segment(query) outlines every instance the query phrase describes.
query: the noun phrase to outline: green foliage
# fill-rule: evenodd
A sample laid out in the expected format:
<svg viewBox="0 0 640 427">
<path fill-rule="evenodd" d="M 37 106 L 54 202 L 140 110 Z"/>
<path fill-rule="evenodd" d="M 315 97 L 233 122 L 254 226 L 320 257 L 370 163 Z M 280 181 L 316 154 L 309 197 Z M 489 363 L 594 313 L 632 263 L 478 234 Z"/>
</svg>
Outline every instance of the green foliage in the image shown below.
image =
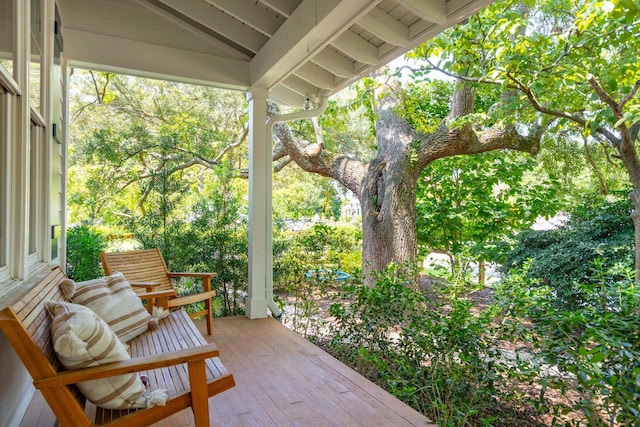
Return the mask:
<svg viewBox="0 0 640 427">
<path fill-rule="evenodd" d="M 273 176 L 273 210 L 276 221 L 288 219 L 312 218 L 316 216 L 326 219 L 338 219 L 340 215 L 341 201 L 335 186 L 325 177 L 307 173 L 296 167 L 290 167 Z"/>
<path fill-rule="evenodd" d="M 300 232 L 280 232 L 274 236 L 274 289 L 283 291 L 298 281 L 304 279 L 304 275 L 307 271 L 320 269 L 329 270 L 340 270 L 352 274 L 357 274 L 362 262 L 361 255 L 361 249 L 362 234 L 360 229 L 352 226 L 332 226 L 321 224 L 317 224 Z"/>
<path fill-rule="evenodd" d="M 333 97 L 327 108 L 318 119 L 323 131 L 325 148 L 333 152 L 337 152 L 352 156 L 366 162 L 375 157 L 375 141 L 373 129 L 374 124 L 367 112 L 367 99 L 359 97 L 349 89 Z"/>
<path fill-rule="evenodd" d="M 455 298 L 448 299 L 437 294 L 430 295 L 411 289 L 406 283 L 415 283 L 415 269 L 410 265 L 405 266 L 391 265 L 376 277 L 376 284 L 372 287 L 355 284 L 346 285 L 337 296 L 329 311 L 336 320 L 328 325 L 330 331 L 328 348 L 331 353 L 418 410 L 445 426 L 482 425 L 514 425 L 503 405 L 517 398 L 505 385 L 506 368 L 497 357 L 497 343 L 489 332 L 498 310 L 492 308 L 478 315 L 473 312 L 471 303 L 467 299 Z M 496 423 L 499 418 L 503 424 Z"/>
<path fill-rule="evenodd" d="M 566 403 L 558 402 L 551 408 L 554 415 L 554 426 L 564 422 L 568 425 L 584 425 L 571 422 L 564 416 L 573 411 L 578 411 L 590 426 L 637 425 L 640 414 L 640 315 L 640 293 L 634 283 L 632 272 L 623 267 L 605 269 L 601 260 L 593 264 L 595 279 L 590 283 L 581 283 L 577 286 L 584 297 L 582 305 L 560 308 L 557 303 L 557 292 L 551 287 L 526 278 L 526 274 L 518 273 L 506 279 L 496 295 L 497 301 L 504 307 L 505 324 L 520 327 L 520 339 L 528 344 L 527 349 L 534 357 L 539 370 L 542 400 L 547 390 L 555 389 L 563 395 Z M 546 363 L 556 369 L 543 369 Z"/>
<path fill-rule="evenodd" d="M 427 253 L 434 249 L 445 250 L 456 258 L 466 254 L 476 259 L 499 260 L 503 249 L 503 241 L 519 230 L 529 227 L 540 216 L 549 216 L 555 214 L 560 205 L 556 198 L 557 182 L 552 178 L 545 178 L 541 172 L 534 177 L 531 172 L 535 169 L 535 161 L 531 158 L 520 154 L 499 152 L 491 152 L 479 155 L 449 157 L 435 161 L 425 169 L 418 183 L 416 210 L 417 230 L 420 247 Z"/>
<path fill-rule="evenodd" d="M 630 270 L 619 266 L 605 270 L 601 261 L 593 265 L 596 278 L 592 284 L 581 284 L 586 303 L 574 308 L 558 307 L 556 290 L 527 277 L 526 272 L 513 273 L 500 283 L 495 294 L 496 303 L 483 310 L 476 307 L 467 299 L 439 294 L 435 288 L 420 293 L 405 285 L 415 280 L 411 266 L 392 266 L 376 277 L 376 285 L 369 287 L 351 283 L 340 290 L 329 311 L 335 319 L 325 325 L 329 333 L 325 345 L 331 353 L 415 408 L 429 416 L 442 426 L 510 426 L 514 425 L 595 426 L 636 425 L 639 413 L 640 391 L 640 295 Z"/>
<path fill-rule="evenodd" d="M 424 133 L 433 133 L 442 123 L 442 122 L 449 112 L 451 99 L 454 85 L 450 82 L 442 80 L 437 80 L 422 84 L 408 83 L 404 89 L 401 105 L 398 112 L 401 117 L 405 118 L 410 125 L 419 132 Z"/>
<path fill-rule="evenodd" d="M 180 215 L 172 210 L 165 216 L 158 214 L 147 216 L 141 223 L 129 223 L 130 230 L 143 247 L 160 247 L 170 271 L 189 271 L 216 272 L 218 276 L 213 281 L 213 285 L 220 289 L 221 299 L 216 315 L 235 315 L 244 313 L 244 298 L 247 288 L 248 254 L 248 230 L 245 207 L 238 192 L 231 185 L 229 178 L 230 170 L 221 167 L 214 170 L 219 183 L 210 192 L 202 194 L 189 208 L 188 215 Z M 185 280 L 178 286 L 184 294 L 202 292 L 200 281 Z M 192 307 L 196 312 L 199 307 Z"/>
<path fill-rule="evenodd" d="M 104 73 L 87 72 L 76 70 L 71 78 L 71 103 L 73 122 L 71 127 L 69 155 L 70 167 L 69 194 L 71 221 L 89 218 L 113 223 L 125 217 L 138 221 L 161 203 L 167 202 L 178 205 L 189 205 L 194 201 L 176 197 L 198 187 L 207 182 L 207 171 L 221 164 L 234 165 L 234 170 L 246 167 L 246 144 L 240 144 L 246 122 L 246 101 L 240 92 L 216 90 L 211 88 Z M 170 199 L 161 199 L 158 195 L 163 186 L 178 186 Z"/>
<path fill-rule="evenodd" d="M 639 49 L 640 8 L 635 0 L 605 1 L 583 0 L 579 1 L 553 0 L 519 3 L 506 0 L 496 2 L 470 18 L 466 24 L 454 26 L 412 52 L 409 56 L 424 63 L 430 61 L 415 78 L 428 77 L 434 66 L 451 74 L 464 76 L 481 84 L 486 83 L 503 91 L 508 90 L 509 96 L 498 99 L 488 111 L 491 121 L 530 124 L 534 122 L 537 109 L 557 118 L 550 129 L 559 135 L 564 134 L 580 145 L 582 137 L 597 136 L 616 146 L 614 135 L 623 122 L 627 127 L 638 122 L 639 99 L 632 89 L 640 77 L 640 58 L 635 54 Z M 615 103 L 628 97 L 620 112 L 614 112 L 588 80 L 592 77 Z"/>
<path fill-rule="evenodd" d="M 542 169 L 559 178 L 560 185 L 558 191 L 568 199 L 577 200 L 584 200 L 592 197 L 599 198 L 610 193 L 623 190 L 628 184 L 624 176 L 624 165 L 615 158 L 612 148 L 600 141 L 595 142 L 587 138 L 580 143 L 572 133 L 561 130 L 544 138 L 541 145 L 541 150 L 538 156 Z"/>
<path fill-rule="evenodd" d="M 80 226 L 70 227 L 67 231 L 67 246 L 66 273 L 68 277 L 76 281 L 83 281 L 97 278 L 104 275 L 99 258 L 100 253 L 106 249 L 106 240 L 100 232 L 95 231 L 87 225 L 78 225 Z"/>
<path fill-rule="evenodd" d="M 357 276 L 362 261 L 360 248 L 361 242 L 361 230 L 355 227 L 342 226 L 336 227 L 321 224 L 317 224 L 299 233 L 283 233 L 275 236 L 274 254 L 274 290 L 283 293 L 288 303 L 288 307 L 283 303 L 285 321 L 290 322 L 294 330 L 306 336 L 311 333 L 313 323 L 318 321 L 321 301 L 339 284 L 335 271 L 344 271 Z"/>
<path fill-rule="evenodd" d="M 632 205 L 626 197 L 615 201 L 581 206 L 573 211 L 568 222 L 556 230 L 536 231 L 525 231 L 518 236 L 512 250 L 507 256 L 501 269 L 503 273 L 527 266 L 527 276 L 549 285 L 556 292 L 555 303 L 560 307 L 580 307 L 587 303 L 591 295 L 583 286 L 599 282 L 600 278 L 593 266 L 596 260 L 601 260 L 602 268 L 608 269 L 617 264 L 633 266 L 633 225 L 629 217 Z"/>
</svg>

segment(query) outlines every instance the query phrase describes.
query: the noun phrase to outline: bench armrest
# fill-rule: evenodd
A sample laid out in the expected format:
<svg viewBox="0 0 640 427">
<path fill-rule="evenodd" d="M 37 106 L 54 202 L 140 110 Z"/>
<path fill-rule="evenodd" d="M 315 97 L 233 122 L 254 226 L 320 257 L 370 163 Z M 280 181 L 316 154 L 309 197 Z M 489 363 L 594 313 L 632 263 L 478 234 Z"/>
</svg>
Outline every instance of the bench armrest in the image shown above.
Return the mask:
<svg viewBox="0 0 640 427">
<path fill-rule="evenodd" d="M 214 297 L 218 296 L 217 290 L 210 291 L 194 294 L 186 295 L 181 297 L 175 298 L 168 300 L 168 307 L 180 307 L 189 304 L 193 303 L 207 300 Z"/>
<path fill-rule="evenodd" d="M 154 369 L 186 363 L 201 361 L 208 358 L 220 356 L 217 348 L 213 343 L 201 346 L 164 353 L 157 355 L 131 359 L 125 361 L 117 362 L 71 371 L 60 372 L 55 376 L 34 381 L 34 384 L 37 389 L 56 387 L 73 384 L 85 381 L 109 377 L 118 375 L 134 373 L 146 370 Z"/>
</svg>

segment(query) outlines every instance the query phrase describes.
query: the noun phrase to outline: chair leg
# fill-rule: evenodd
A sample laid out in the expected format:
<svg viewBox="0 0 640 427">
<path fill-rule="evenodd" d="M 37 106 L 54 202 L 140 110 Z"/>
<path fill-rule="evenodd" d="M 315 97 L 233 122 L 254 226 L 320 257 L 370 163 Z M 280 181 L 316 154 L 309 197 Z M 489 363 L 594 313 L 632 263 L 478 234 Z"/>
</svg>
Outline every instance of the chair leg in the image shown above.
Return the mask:
<svg viewBox="0 0 640 427">
<path fill-rule="evenodd" d="M 205 301 L 206 321 L 207 327 L 207 331 L 208 335 L 212 335 L 213 326 L 213 322 L 212 307 L 211 298 L 209 298 Z"/>
<path fill-rule="evenodd" d="M 205 300 L 206 321 L 207 325 L 207 334 L 211 336 L 213 327 L 212 324 L 212 319 L 213 315 L 212 308 L 212 300 L 213 299 L 209 298 Z M 211 291 L 211 277 L 206 275 L 203 279 L 203 290 L 206 292 Z"/>
<path fill-rule="evenodd" d="M 203 360 L 199 360 L 199 361 L 188 363 L 188 369 L 190 381 L 192 402 L 192 406 L 196 427 L 209 427 L 210 423 L 209 416 L 209 410 L 206 377 L 205 364 Z"/>
</svg>

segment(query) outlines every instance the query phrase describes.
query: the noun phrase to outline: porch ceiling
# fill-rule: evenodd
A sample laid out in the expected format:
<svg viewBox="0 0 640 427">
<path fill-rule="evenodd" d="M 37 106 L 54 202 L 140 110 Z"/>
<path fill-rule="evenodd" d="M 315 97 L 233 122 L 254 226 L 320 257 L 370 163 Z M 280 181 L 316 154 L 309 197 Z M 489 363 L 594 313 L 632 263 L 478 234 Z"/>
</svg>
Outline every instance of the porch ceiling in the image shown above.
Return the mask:
<svg viewBox="0 0 640 427">
<path fill-rule="evenodd" d="M 490 3 L 492 0 L 59 0 L 64 42 L 64 57 L 77 66 L 243 90 L 250 88 L 268 89 L 272 99 L 290 105 L 302 105 L 306 98 L 333 94 L 365 75 L 382 66 Z"/>
</svg>

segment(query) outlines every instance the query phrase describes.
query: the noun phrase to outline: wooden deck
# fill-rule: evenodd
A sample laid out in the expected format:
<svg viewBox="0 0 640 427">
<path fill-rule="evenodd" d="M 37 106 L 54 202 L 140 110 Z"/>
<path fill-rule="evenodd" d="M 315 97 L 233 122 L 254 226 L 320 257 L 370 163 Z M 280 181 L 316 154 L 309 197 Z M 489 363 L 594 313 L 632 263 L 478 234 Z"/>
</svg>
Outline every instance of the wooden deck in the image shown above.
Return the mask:
<svg viewBox="0 0 640 427">
<path fill-rule="evenodd" d="M 250 320 L 244 317 L 214 318 L 214 332 L 212 337 L 205 336 L 219 346 L 222 363 L 234 375 L 236 387 L 210 399 L 211 426 L 222 427 L 249 426 L 299 426 L 304 427 L 341 426 L 434 426 L 423 416 L 320 349 L 273 319 Z M 37 394 L 20 427 L 52 426 L 53 417 Z M 189 411 L 184 411 L 153 426 L 159 427 L 192 426 L 192 417 Z M 207 330 L 203 321 L 196 321 L 200 330 Z"/>
</svg>

